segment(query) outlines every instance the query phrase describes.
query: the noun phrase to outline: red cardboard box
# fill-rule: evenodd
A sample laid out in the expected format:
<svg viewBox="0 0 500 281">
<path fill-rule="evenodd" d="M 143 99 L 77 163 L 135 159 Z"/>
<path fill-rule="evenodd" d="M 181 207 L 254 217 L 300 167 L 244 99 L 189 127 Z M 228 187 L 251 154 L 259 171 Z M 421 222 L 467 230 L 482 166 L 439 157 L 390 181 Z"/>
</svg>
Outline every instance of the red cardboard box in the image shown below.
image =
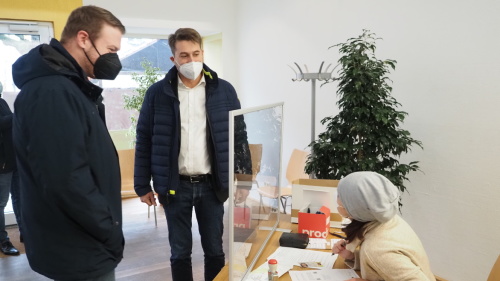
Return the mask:
<svg viewBox="0 0 500 281">
<path fill-rule="evenodd" d="M 321 238 L 326 239 L 329 232 L 330 224 L 330 210 L 327 206 L 322 206 L 319 211 L 323 214 L 321 214 L 302 212 L 298 213 L 298 233 L 304 233 L 308 234 L 310 238 Z"/>
<path fill-rule="evenodd" d="M 251 226 L 251 208 L 249 207 L 234 207 L 234 227 L 245 228 L 250 228 Z"/>
</svg>

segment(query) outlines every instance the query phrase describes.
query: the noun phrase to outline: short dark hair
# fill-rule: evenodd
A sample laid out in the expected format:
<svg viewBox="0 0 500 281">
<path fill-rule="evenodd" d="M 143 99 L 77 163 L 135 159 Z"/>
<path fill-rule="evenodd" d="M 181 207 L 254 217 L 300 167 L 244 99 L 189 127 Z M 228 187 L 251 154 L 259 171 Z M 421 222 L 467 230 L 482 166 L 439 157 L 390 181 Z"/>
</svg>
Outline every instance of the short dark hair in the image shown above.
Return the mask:
<svg viewBox="0 0 500 281">
<path fill-rule="evenodd" d="M 76 9 L 70 14 L 61 36 L 61 43 L 64 43 L 76 36 L 78 32 L 82 30 L 86 31 L 93 40 L 99 38 L 101 29 L 105 23 L 120 30 L 123 35 L 125 32 L 125 28 L 119 19 L 115 17 L 112 13 L 105 9 L 91 5 L 87 6 L 83 6 Z"/>
<path fill-rule="evenodd" d="M 173 56 L 175 53 L 175 45 L 177 41 L 190 41 L 199 44 L 201 49 L 203 49 L 202 42 L 202 38 L 200 34 L 195 30 L 191 28 L 180 28 L 175 31 L 175 33 L 169 35 L 168 42 L 171 49 Z"/>
</svg>

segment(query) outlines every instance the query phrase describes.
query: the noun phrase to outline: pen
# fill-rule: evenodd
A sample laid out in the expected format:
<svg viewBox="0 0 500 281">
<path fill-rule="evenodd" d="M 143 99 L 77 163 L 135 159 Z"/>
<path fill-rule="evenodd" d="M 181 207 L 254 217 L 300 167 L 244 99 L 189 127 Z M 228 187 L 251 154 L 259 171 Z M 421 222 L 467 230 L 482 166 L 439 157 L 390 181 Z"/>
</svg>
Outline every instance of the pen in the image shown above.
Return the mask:
<svg viewBox="0 0 500 281">
<path fill-rule="evenodd" d="M 342 239 L 346 239 L 347 238 L 343 236 L 332 232 L 330 232 L 330 234 L 337 237 Z"/>
<path fill-rule="evenodd" d="M 346 246 L 346 242 L 345 239 L 341 245 L 344 247 Z M 332 256 L 336 254 L 332 252 Z M 331 234 L 333 234 L 332 232 Z M 339 234 L 338 236 L 340 236 Z"/>
</svg>

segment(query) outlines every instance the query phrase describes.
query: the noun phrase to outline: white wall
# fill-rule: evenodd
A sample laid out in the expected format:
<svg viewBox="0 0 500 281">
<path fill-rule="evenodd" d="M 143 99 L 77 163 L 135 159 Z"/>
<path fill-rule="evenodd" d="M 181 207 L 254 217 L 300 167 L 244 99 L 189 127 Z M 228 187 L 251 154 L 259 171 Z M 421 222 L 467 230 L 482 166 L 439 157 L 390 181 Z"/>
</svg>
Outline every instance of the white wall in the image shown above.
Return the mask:
<svg viewBox="0 0 500 281">
<path fill-rule="evenodd" d="M 409 115 L 403 127 L 411 132 L 413 137 L 423 142 L 424 150 L 416 149 L 403 159 L 420 161 L 422 172 L 411 175 L 411 182 L 407 186 L 411 195 L 404 194 L 403 215 L 420 236 L 427 250 L 435 274 L 453 281 L 485 280 L 500 251 L 500 176 L 498 160 L 500 156 L 500 88 L 497 81 L 500 77 L 500 37 L 499 3 L 494 1 L 379 1 L 351 1 L 329 0 L 315 1 L 283 0 L 273 1 L 255 0 L 242 2 L 239 7 L 239 34 L 240 90 L 245 105 L 254 105 L 285 100 L 285 136 L 284 159 L 286 160 L 293 148 L 304 148 L 310 140 L 310 82 L 292 82 L 293 73 L 286 65 L 295 62 L 308 65 L 310 71 L 317 69 L 321 61 L 336 62 L 339 56 L 337 49 L 326 50 L 330 46 L 361 34 L 362 29 L 369 29 L 384 39 L 378 43 L 377 56 L 382 59 L 390 58 L 399 61 L 396 70 L 390 77 L 394 82 L 393 95 Z M 337 113 L 334 83 L 317 90 L 317 120 Z"/>
<path fill-rule="evenodd" d="M 356 1 L 326 0 L 305 1 L 301 0 L 207 1 L 151 1 L 84 0 L 84 4 L 95 4 L 109 9 L 122 19 L 129 31 L 152 30 L 168 33 L 179 27 L 192 26 L 207 34 L 223 32 L 223 63 L 225 76 L 236 88 L 245 107 L 285 101 L 285 136 L 283 162 L 284 167 L 293 148 L 305 148 L 310 140 L 310 82 L 291 82 L 294 75 L 287 65 L 295 62 L 308 65 L 311 71 L 317 69 L 322 61 L 335 64 L 339 56 L 337 50 L 328 47 L 359 35 L 365 27 L 384 39 L 378 43 L 377 57 L 398 60 L 397 69 L 389 76 L 394 82 L 394 96 L 409 115 L 403 127 L 411 132 L 413 137 L 423 142 L 424 150 L 416 149 L 402 161 L 418 160 L 424 173 L 414 173 L 408 186 L 411 195 L 404 195 L 403 215 L 420 236 L 428 252 L 434 273 L 451 281 L 485 280 L 500 250 L 500 175 L 497 160 L 500 156 L 500 131 L 498 123 L 500 119 L 500 90 L 496 82 L 500 76 L 500 19 L 500 2 L 490 0 L 466 1 L 432 1 L 360 0 Z M 334 83 L 317 88 L 317 134 L 324 129 L 318 124 L 321 118 L 338 113 Z"/>
<path fill-rule="evenodd" d="M 125 26 L 127 31 L 127 36 L 131 36 L 139 34 L 144 35 L 148 35 L 152 38 L 158 37 L 162 38 L 166 38 L 177 29 L 183 27 L 189 27 L 194 28 L 204 37 L 219 33 L 223 34 L 223 38 L 222 52 L 225 56 L 221 67 L 213 68 L 217 72 L 224 73 L 223 78 L 229 81 L 236 87 L 238 83 L 235 69 L 236 55 L 235 49 L 237 44 L 234 34 L 236 31 L 236 14 L 235 1 L 227 0 L 216 0 L 208 1 L 186 0 L 181 1 L 163 0 L 149 0 L 145 1 L 125 0 L 83 0 L 83 5 L 96 5 L 105 8 L 109 10 L 120 19 Z"/>
</svg>

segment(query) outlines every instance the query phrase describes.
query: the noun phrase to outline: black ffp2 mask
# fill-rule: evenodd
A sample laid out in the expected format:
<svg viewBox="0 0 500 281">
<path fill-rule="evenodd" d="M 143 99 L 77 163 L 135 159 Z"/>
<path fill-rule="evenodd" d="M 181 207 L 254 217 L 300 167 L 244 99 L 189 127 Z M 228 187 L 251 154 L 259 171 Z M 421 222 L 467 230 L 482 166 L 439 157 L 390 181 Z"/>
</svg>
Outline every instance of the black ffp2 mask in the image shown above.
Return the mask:
<svg viewBox="0 0 500 281">
<path fill-rule="evenodd" d="M 108 53 L 100 56 L 96 61 L 94 65 L 94 75 L 96 79 L 114 80 L 117 76 L 122 68 L 122 66 L 118 56 L 116 53 Z"/>
<path fill-rule="evenodd" d="M 98 59 L 93 63 L 87 55 L 84 49 L 84 52 L 87 58 L 94 68 L 94 78 L 98 79 L 113 80 L 117 77 L 122 68 L 122 66 L 118 56 L 116 53 L 108 53 L 101 55 L 97 49 L 92 40 L 91 42 L 94 48 L 99 55 Z"/>
</svg>

